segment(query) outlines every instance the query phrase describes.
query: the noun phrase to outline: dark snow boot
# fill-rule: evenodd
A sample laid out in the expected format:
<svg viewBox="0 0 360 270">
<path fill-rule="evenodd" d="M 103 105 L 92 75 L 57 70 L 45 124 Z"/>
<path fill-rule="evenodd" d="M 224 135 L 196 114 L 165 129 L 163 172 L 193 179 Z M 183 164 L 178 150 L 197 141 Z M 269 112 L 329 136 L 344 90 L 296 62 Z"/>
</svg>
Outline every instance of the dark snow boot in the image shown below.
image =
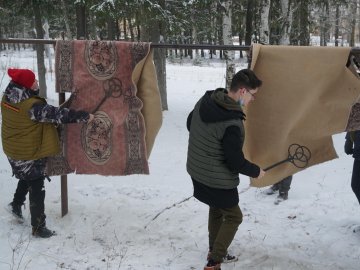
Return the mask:
<svg viewBox="0 0 360 270">
<path fill-rule="evenodd" d="M 354 233 L 359 233 L 360 231 L 360 225 L 355 225 L 351 227 L 353 228 L 352 229 Z"/>
<path fill-rule="evenodd" d="M 288 198 L 288 192 L 286 191 L 281 191 L 280 193 L 279 191 L 278 199 L 283 200 L 287 200 Z"/>
<path fill-rule="evenodd" d="M 223 258 L 223 262 L 221 263 L 229 263 L 233 262 L 238 261 L 238 257 L 237 257 L 233 255 L 228 254 Z"/>
<path fill-rule="evenodd" d="M 23 221 L 22 209 L 21 208 L 22 205 L 14 204 L 16 203 L 12 202 L 8 204 L 7 210 L 15 217 L 20 221 Z"/>
<path fill-rule="evenodd" d="M 48 238 L 56 234 L 55 231 L 50 230 L 44 226 L 40 226 L 38 227 L 33 227 L 32 230 L 32 235 L 36 237 L 44 238 Z"/>
</svg>

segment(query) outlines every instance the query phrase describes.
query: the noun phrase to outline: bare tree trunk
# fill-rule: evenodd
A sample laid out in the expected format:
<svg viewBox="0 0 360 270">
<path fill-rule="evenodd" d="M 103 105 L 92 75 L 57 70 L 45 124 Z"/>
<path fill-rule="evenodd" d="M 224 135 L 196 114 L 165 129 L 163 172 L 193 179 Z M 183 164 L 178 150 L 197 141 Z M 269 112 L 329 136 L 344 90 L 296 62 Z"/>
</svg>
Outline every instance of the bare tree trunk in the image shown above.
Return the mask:
<svg viewBox="0 0 360 270">
<path fill-rule="evenodd" d="M 115 31 L 116 33 L 115 27 L 115 23 L 114 19 L 110 16 L 108 16 L 107 19 L 107 39 L 110 40 L 115 40 Z"/>
<path fill-rule="evenodd" d="M 142 32 L 141 41 L 148 41 L 152 42 L 157 43 L 165 39 L 163 26 L 161 22 L 155 19 L 153 15 L 148 13 L 148 11 L 143 10 L 142 19 L 142 26 L 141 28 Z M 154 63 L 156 67 L 157 76 L 161 99 L 162 105 L 162 110 L 168 110 L 167 96 L 166 75 L 166 49 L 155 49 L 154 52 Z M 163 8 L 165 5 L 165 0 L 160 0 L 160 4 Z"/>
<path fill-rule="evenodd" d="M 123 27 L 124 39 L 127 40 L 128 40 L 127 33 L 127 22 L 126 18 L 123 18 Z"/>
<path fill-rule="evenodd" d="M 214 45 L 216 44 L 217 36 L 217 16 L 212 16 L 211 21 L 211 28 L 213 32 L 212 33 L 208 35 L 208 41 L 209 43 Z M 213 1 L 210 7 L 210 14 L 217 14 L 217 6 L 215 2 L 216 1 Z M 216 55 L 216 50 L 210 50 L 210 58 L 213 59 L 213 55 Z M 201 50 L 201 57 L 204 57 L 204 50 Z"/>
<path fill-rule="evenodd" d="M 325 46 L 325 24 L 327 17 L 326 19 L 325 3 L 321 3 L 320 6 L 320 46 Z"/>
<path fill-rule="evenodd" d="M 195 44 L 199 44 L 199 40 L 198 39 L 197 34 L 196 19 L 193 11 L 192 9 L 191 14 L 192 28 L 192 43 Z M 195 51 L 195 61 L 199 61 L 198 60 L 200 56 L 199 51 L 197 48 Z"/>
<path fill-rule="evenodd" d="M 338 46 L 339 32 L 340 16 L 340 4 L 336 3 L 336 13 L 335 17 L 336 15 L 335 22 L 335 31 L 334 36 L 335 40 L 335 44 L 336 48 Z"/>
<path fill-rule="evenodd" d="M 324 46 L 327 46 L 328 41 L 330 41 L 330 30 L 331 26 L 330 19 L 330 6 L 328 1 L 325 8 L 326 10 L 326 16 L 325 27 Z"/>
<path fill-rule="evenodd" d="M 253 27 L 252 28 L 253 22 L 254 4 L 254 0 L 247 0 L 247 4 L 246 21 L 245 40 L 245 45 L 250 45 L 252 41 Z"/>
<path fill-rule="evenodd" d="M 360 23 L 357 19 L 357 27 L 356 36 L 355 40 L 358 42 L 360 42 Z M 356 15 L 357 13 L 356 17 L 359 18 L 360 14 L 360 0 L 357 0 L 357 10 Z"/>
<path fill-rule="evenodd" d="M 47 44 L 45 46 L 45 54 L 48 59 L 49 70 L 52 75 L 53 70 L 52 69 L 52 59 L 50 50 L 50 46 L 51 45 Z M 46 19 L 44 24 L 43 27 L 44 31 L 45 31 L 44 35 L 44 39 L 49 39 L 49 25 L 47 19 Z"/>
<path fill-rule="evenodd" d="M 89 13 L 89 38 L 92 39 L 97 39 L 98 37 L 98 35 L 96 27 L 96 16 L 94 15 L 90 15 Z"/>
<path fill-rule="evenodd" d="M 128 21 L 129 29 L 130 33 L 131 41 L 135 41 L 135 36 L 132 21 L 131 23 L 131 18 L 129 18 Z"/>
<path fill-rule="evenodd" d="M 290 37 L 291 27 L 292 15 L 291 2 L 288 0 L 281 0 L 282 23 L 281 30 L 281 35 L 279 43 L 283 45 L 289 45 L 290 43 Z"/>
<path fill-rule="evenodd" d="M 355 36 L 356 24 L 357 6 L 357 0 L 352 0 L 352 1 L 349 6 L 350 10 L 349 9 L 349 13 L 351 17 L 351 23 L 350 28 L 351 26 L 350 40 L 349 45 L 350 47 L 354 47 L 355 45 Z"/>
<path fill-rule="evenodd" d="M 300 3 L 300 35 L 299 42 L 300 40 L 300 45 L 304 46 L 308 46 L 309 44 L 309 40 L 310 36 L 309 31 L 309 0 L 301 0 Z"/>
<path fill-rule="evenodd" d="M 46 74 L 46 70 L 44 60 L 45 62 L 44 55 L 44 45 L 42 44 L 37 44 L 36 47 L 37 56 L 38 78 L 39 83 L 40 91 L 39 95 L 45 98 L 47 97 L 47 90 L 45 74 Z M 43 39 L 44 37 L 42 22 L 41 10 L 38 6 L 35 0 L 32 0 L 32 4 L 34 15 L 35 20 L 36 38 L 39 39 Z"/>
<path fill-rule="evenodd" d="M 262 0 L 261 11 L 261 20 L 260 31 L 259 35 L 260 43 L 267 44 L 269 44 L 269 36 L 270 32 L 269 25 L 269 18 L 270 4 L 270 0 Z"/>
<path fill-rule="evenodd" d="M 76 8 L 76 21 L 77 35 L 77 39 L 86 39 L 86 13 L 85 4 L 80 2 L 75 4 Z"/>
<path fill-rule="evenodd" d="M 217 44 L 222 45 L 224 44 L 223 35 L 223 26 L 222 28 L 223 19 L 221 14 L 222 10 L 222 6 L 221 6 L 220 2 L 218 2 L 216 8 L 216 20 L 217 38 Z M 220 59 L 224 58 L 223 57 L 223 51 L 221 50 L 220 49 L 219 54 Z"/>
<path fill-rule="evenodd" d="M 232 0 L 224 0 L 222 4 L 223 4 L 224 11 L 223 16 L 223 39 L 224 45 L 233 45 L 232 38 L 232 9 L 231 11 Z M 235 53 L 234 51 L 230 51 L 224 50 L 224 55 L 226 62 L 226 89 L 230 88 L 231 81 L 235 73 L 235 62 L 234 64 Z"/>
<path fill-rule="evenodd" d="M 168 110 L 167 93 L 166 72 L 166 49 L 158 49 L 154 51 L 154 62 L 156 67 L 157 73 L 158 84 L 160 92 L 161 99 L 162 105 L 162 110 Z"/>
<path fill-rule="evenodd" d="M 61 4 L 63 12 L 64 20 L 66 31 L 66 36 L 68 39 L 72 39 L 72 35 L 71 31 L 70 26 L 69 18 L 67 14 L 68 14 L 66 6 L 65 0 L 61 0 Z"/>
</svg>

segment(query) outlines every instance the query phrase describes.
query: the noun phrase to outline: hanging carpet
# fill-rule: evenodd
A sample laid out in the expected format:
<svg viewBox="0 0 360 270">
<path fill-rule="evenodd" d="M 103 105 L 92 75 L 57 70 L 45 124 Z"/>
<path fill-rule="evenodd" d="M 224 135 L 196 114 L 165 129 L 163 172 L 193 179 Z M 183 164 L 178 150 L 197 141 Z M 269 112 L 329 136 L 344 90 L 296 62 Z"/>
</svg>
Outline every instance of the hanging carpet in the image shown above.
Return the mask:
<svg viewBox="0 0 360 270">
<path fill-rule="evenodd" d="M 359 76 L 355 74 L 346 66 L 351 48 L 284 46 L 256 45 L 253 48 L 251 67 L 263 82 L 254 102 L 247 107 L 247 120 L 245 121 L 246 135 L 244 150 L 246 157 L 253 162 L 265 168 L 288 157 L 288 146 L 295 143 L 310 148 L 311 156 L 307 167 L 334 159 L 337 155 L 332 142 L 332 135 L 343 132 L 348 129 L 360 128 L 360 123 L 348 118 L 352 110 L 353 118 L 357 115 L 356 110 L 352 109 L 360 94 L 360 83 Z M 273 184 L 286 177 L 302 170 L 287 162 L 267 172 L 264 178 L 258 180 L 254 179 L 250 182 L 254 186 L 261 187 Z"/>
<path fill-rule="evenodd" d="M 63 175 L 73 172 L 81 174 L 118 175 L 149 174 L 148 159 L 162 122 L 161 104 L 153 58 L 149 43 L 140 43 L 105 41 L 79 41 L 58 41 L 56 45 L 56 91 L 60 93 L 71 92 L 70 98 L 62 106 L 77 110 L 84 110 L 94 114 L 95 118 L 92 122 L 84 124 L 68 124 L 61 127 L 61 137 L 63 149 L 62 154 L 49 159 L 47 169 L 48 175 Z"/>
</svg>

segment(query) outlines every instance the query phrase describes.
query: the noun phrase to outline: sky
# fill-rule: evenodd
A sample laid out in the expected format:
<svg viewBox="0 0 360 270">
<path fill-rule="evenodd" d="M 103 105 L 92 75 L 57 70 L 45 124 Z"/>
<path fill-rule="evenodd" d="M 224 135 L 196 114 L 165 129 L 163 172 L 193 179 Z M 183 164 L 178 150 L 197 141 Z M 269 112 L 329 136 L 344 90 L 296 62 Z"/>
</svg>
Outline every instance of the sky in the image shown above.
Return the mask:
<svg viewBox="0 0 360 270">
<path fill-rule="evenodd" d="M 52 182 L 46 182 L 46 196 L 45 203 L 48 227 L 58 234 L 48 239 L 41 239 L 31 236 L 29 205 L 28 198 L 23 212 L 26 221 L 21 225 L 4 209 L 11 201 L 17 184 L 5 155 L 0 152 L 0 270 L 11 269 L 47 270 L 52 269 L 83 269 L 87 270 L 104 269 L 126 269 L 130 270 L 157 269 L 165 270 L 203 269 L 208 251 L 207 223 L 208 207 L 192 197 L 192 182 L 186 171 L 186 161 L 188 134 L 186 127 L 187 115 L 204 92 L 224 85 L 225 64 L 218 61 L 203 60 L 192 66 L 191 61 L 178 61 L 167 64 L 168 110 L 163 112 L 163 124 L 158 135 L 149 160 L 150 174 L 112 177 L 68 174 L 68 191 L 69 213 L 61 218 L 60 177 L 52 177 Z M 250 187 L 248 177 L 240 175 L 241 182 L 239 186 L 240 207 L 245 216 L 229 249 L 230 253 L 238 256 L 238 261 L 222 265 L 223 270 L 247 269 L 300 270 L 358 270 L 360 261 L 360 229 L 360 206 L 351 189 L 351 175 L 353 158 L 344 154 L 343 148 L 345 133 L 332 136 L 339 158 L 304 170 L 294 175 L 288 200 L 275 206 L 276 195 L 264 195 L 265 188 Z M 6 71 L 9 67 L 29 68 L 36 71 L 36 52 L 28 51 L 0 51 L 0 89 L 4 90 L 9 81 Z M 49 103 L 57 104 L 54 75 L 48 71 L 46 75 Z M 238 69 L 246 67 L 245 62 L 240 61 L 236 64 Z"/>
</svg>

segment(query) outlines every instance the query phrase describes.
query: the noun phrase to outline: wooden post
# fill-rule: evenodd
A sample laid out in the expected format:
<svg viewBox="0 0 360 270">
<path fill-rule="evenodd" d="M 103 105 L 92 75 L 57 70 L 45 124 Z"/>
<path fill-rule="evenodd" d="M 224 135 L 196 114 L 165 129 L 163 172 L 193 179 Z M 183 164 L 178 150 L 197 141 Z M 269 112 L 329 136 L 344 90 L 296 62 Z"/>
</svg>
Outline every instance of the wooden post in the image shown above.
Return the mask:
<svg viewBox="0 0 360 270">
<path fill-rule="evenodd" d="M 61 175 L 61 215 L 62 217 L 66 215 L 68 212 L 68 196 L 67 179 L 67 175 Z M 59 105 L 60 105 L 65 102 L 65 93 L 59 93 Z"/>
<path fill-rule="evenodd" d="M 68 212 L 68 197 L 67 180 L 67 175 L 61 175 L 61 216 L 64 217 Z"/>
</svg>

